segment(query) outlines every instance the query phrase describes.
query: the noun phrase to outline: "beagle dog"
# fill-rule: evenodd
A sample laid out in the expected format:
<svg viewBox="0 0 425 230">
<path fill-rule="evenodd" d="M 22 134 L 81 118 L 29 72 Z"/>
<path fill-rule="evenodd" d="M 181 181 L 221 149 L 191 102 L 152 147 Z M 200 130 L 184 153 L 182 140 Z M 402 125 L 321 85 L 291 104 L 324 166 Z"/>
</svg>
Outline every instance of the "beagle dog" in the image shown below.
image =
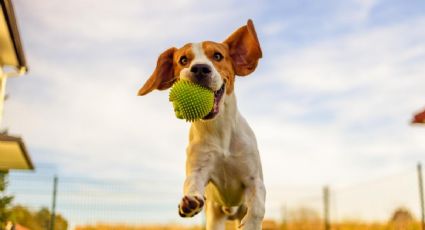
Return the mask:
<svg viewBox="0 0 425 230">
<path fill-rule="evenodd" d="M 239 228 L 249 230 L 260 230 L 265 211 L 265 200 L 266 192 L 263 179 L 261 162 L 255 136 L 247 122 L 238 111 L 234 90 L 235 76 L 246 76 L 254 71 L 262 54 L 261 49 L 252 20 L 248 20 L 247 25 L 238 29 L 222 43 L 207 41 L 199 43 L 189 43 L 178 49 L 173 47 L 166 50 L 159 56 L 156 68 L 150 77 L 139 91 L 137 95 L 145 95 L 154 90 L 164 90 L 169 88 L 179 79 L 185 79 L 209 88 L 214 91 L 214 105 L 210 113 L 200 120 L 192 122 L 189 135 L 189 143 L 187 148 L 186 177 L 184 184 L 183 197 L 178 206 L 178 212 L 181 217 L 192 217 L 199 213 L 205 204 L 206 216 L 206 230 L 224 229 L 226 220 L 239 220 Z"/>
</svg>

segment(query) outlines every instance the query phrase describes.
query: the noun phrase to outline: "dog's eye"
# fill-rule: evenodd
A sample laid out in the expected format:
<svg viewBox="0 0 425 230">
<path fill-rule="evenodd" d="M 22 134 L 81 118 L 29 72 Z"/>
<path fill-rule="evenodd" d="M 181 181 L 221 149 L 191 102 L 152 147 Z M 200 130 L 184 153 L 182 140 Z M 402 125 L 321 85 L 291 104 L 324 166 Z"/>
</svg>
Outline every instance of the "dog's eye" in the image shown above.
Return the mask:
<svg viewBox="0 0 425 230">
<path fill-rule="evenodd" d="M 185 56 L 181 56 L 179 60 L 179 63 L 184 66 L 185 65 L 188 63 L 188 58 Z"/>
<path fill-rule="evenodd" d="M 223 59 L 223 55 L 221 53 L 217 52 L 215 52 L 213 56 L 214 60 L 217 61 L 221 61 Z"/>
</svg>

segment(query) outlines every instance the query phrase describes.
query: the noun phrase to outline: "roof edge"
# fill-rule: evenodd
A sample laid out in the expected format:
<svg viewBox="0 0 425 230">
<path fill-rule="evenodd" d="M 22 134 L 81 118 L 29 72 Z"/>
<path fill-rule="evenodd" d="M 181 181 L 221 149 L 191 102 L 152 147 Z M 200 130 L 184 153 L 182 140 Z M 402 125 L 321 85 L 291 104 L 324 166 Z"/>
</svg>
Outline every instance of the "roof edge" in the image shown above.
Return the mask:
<svg viewBox="0 0 425 230">
<path fill-rule="evenodd" d="M 5 18 L 11 37 L 19 65 L 18 67 L 19 71 L 27 72 L 28 68 L 26 60 L 24 53 L 22 44 L 16 19 L 13 6 L 11 0 L 0 0 L 0 2 Z"/>
<path fill-rule="evenodd" d="M 21 149 L 24 155 L 24 157 L 28 164 L 30 170 L 34 170 L 35 169 L 31 159 L 29 155 L 25 145 L 22 138 L 21 137 L 11 136 L 3 134 L 0 134 L 0 141 L 6 141 L 13 142 L 17 142 Z"/>
</svg>

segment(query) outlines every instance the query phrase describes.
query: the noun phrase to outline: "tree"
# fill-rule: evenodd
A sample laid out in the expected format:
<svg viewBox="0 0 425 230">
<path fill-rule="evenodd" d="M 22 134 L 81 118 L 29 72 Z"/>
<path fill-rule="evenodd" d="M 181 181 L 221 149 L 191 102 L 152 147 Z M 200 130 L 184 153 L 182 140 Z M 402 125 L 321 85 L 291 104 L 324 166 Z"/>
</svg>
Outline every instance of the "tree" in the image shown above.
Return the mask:
<svg viewBox="0 0 425 230">
<path fill-rule="evenodd" d="M 390 224 L 396 229 L 412 229 L 412 225 L 414 221 L 414 218 L 411 212 L 406 208 L 400 207 L 395 210 L 390 220 Z"/>
<path fill-rule="evenodd" d="M 39 211 L 35 213 L 35 217 L 37 220 L 39 224 L 42 229 L 49 229 L 50 223 L 51 215 L 48 209 L 44 207 L 39 210 Z M 56 227 L 55 229 L 57 229 Z"/>
<path fill-rule="evenodd" d="M 12 223 L 17 223 L 33 230 L 40 230 L 42 229 L 37 227 L 39 226 L 37 221 L 33 216 L 31 212 L 25 207 L 24 206 L 16 205 L 18 206 L 14 206 L 11 210 L 11 212 L 10 219 L 14 222 Z"/>
<path fill-rule="evenodd" d="M 44 230 L 49 229 L 50 223 L 51 214 L 49 210 L 44 207 L 34 212 L 30 211 L 27 207 L 16 205 L 11 210 L 10 220 L 16 223 L 28 228 L 32 230 Z M 68 221 L 59 214 L 55 215 L 55 230 L 66 230 L 68 226 Z"/>
<path fill-rule="evenodd" d="M 3 229 L 6 223 L 9 219 L 10 214 L 9 207 L 13 199 L 13 196 L 6 196 L 5 192 L 7 185 L 7 171 L 0 171 L 0 229 Z"/>
</svg>

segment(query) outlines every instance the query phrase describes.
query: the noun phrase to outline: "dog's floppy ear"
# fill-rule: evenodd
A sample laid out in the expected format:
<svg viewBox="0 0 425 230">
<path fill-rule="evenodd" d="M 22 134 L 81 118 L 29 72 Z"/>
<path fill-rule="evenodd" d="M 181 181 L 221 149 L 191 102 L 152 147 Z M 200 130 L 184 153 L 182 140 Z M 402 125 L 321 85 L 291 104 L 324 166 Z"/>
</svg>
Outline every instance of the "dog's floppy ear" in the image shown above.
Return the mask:
<svg viewBox="0 0 425 230">
<path fill-rule="evenodd" d="M 258 60 L 262 57 L 262 52 L 257 36 L 253 23 L 251 19 L 249 19 L 246 25 L 240 28 L 230 35 L 224 42 L 229 48 L 229 52 L 233 62 L 233 65 L 236 75 L 245 76 L 253 72 L 258 64 Z"/>
<path fill-rule="evenodd" d="M 141 96 L 145 95 L 150 92 L 156 89 L 160 90 L 164 90 L 170 88 L 176 79 L 174 76 L 173 57 L 174 53 L 177 49 L 173 47 L 163 52 L 158 58 L 156 67 L 153 73 L 143 86 L 138 92 L 138 95 Z"/>
</svg>

